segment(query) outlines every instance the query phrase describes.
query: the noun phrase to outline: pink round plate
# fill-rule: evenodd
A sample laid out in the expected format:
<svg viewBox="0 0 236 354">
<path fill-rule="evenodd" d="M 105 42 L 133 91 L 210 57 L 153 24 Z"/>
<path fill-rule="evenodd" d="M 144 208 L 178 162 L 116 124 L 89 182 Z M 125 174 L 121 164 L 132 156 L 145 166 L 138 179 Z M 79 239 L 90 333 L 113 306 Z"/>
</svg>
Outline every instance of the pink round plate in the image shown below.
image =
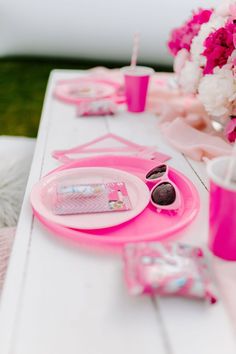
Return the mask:
<svg viewBox="0 0 236 354">
<path fill-rule="evenodd" d="M 61 81 L 57 83 L 54 93 L 57 98 L 67 103 L 78 104 L 82 102 L 106 98 L 110 97 L 113 98 L 117 101 L 119 97 L 116 97 L 121 86 L 117 83 L 112 81 L 99 79 L 95 78 L 82 78 L 84 77 L 76 79 Z"/>
<path fill-rule="evenodd" d="M 178 187 L 181 193 L 182 201 L 182 207 L 178 214 L 172 216 L 165 212 L 157 213 L 154 207 L 149 203 L 145 210 L 135 218 L 122 224 L 110 228 L 94 230 L 81 230 L 68 228 L 53 222 L 49 221 L 34 210 L 36 217 L 51 231 L 56 234 L 69 238 L 75 239 L 82 243 L 94 246 L 121 246 L 128 242 L 135 242 L 153 240 L 162 240 L 173 235 L 191 223 L 198 213 L 200 205 L 197 191 L 191 181 L 180 172 L 170 167 L 169 170 L 169 176 Z M 148 160 L 136 157 L 124 156 L 96 156 L 75 161 L 67 165 L 62 166 L 51 172 L 59 171 L 81 167 L 111 167 L 125 171 L 140 177 L 144 181 L 146 173 L 157 165 L 157 161 Z"/>
<path fill-rule="evenodd" d="M 146 207 L 149 202 L 150 197 L 149 190 L 145 183 L 139 178 L 127 172 L 113 168 L 101 167 L 82 167 L 76 168 L 68 169 L 52 173 L 41 179 L 33 188 L 31 195 L 31 203 L 34 209 L 38 213 L 49 221 L 70 228 L 89 230 L 94 229 L 109 228 L 128 221 L 140 214 Z M 113 182 L 125 182 L 132 208 L 131 210 L 115 212 L 105 212 L 89 214 L 65 215 L 57 215 L 53 213 L 52 205 L 54 186 L 66 180 L 70 180 L 72 184 L 106 183 Z"/>
</svg>

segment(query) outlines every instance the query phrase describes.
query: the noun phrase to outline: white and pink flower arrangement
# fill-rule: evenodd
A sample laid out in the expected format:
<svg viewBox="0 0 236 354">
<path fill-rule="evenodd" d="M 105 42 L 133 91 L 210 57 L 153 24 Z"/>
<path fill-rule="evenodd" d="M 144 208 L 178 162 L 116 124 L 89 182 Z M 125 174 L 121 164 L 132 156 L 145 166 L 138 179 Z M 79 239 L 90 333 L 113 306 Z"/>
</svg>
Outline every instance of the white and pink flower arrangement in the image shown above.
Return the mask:
<svg viewBox="0 0 236 354">
<path fill-rule="evenodd" d="M 225 134 L 230 142 L 236 141 L 236 0 L 224 0 L 222 4 L 214 9 L 200 9 L 192 14 L 191 18 L 180 27 L 172 31 L 170 37 L 168 44 L 169 49 L 174 58 L 174 71 L 176 72 L 178 84 L 183 93 L 185 93 L 197 95 L 210 117 L 217 118 L 225 123 Z"/>
</svg>

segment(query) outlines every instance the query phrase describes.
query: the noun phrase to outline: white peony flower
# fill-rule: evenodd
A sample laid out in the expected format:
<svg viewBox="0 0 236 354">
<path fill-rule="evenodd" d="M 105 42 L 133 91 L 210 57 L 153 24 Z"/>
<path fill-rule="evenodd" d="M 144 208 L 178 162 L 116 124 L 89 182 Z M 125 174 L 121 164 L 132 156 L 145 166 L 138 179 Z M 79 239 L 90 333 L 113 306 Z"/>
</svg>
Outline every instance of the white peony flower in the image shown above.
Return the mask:
<svg viewBox="0 0 236 354">
<path fill-rule="evenodd" d="M 186 61 L 184 66 L 180 73 L 179 72 L 178 81 L 179 85 L 184 93 L 189 93 L 193 94 L 196 93 L 198 88 L 199 82 L 202 76 L 202 69 L 194 62 L 190 61 Z"/>
<path fill-rule="evenodd" d="M 232 71 L 226 66 L 221 68 L 215 68 L 213 75 L 206 75 L 200 80 L 199 89 L 198 87 L 199 94 L 199 98 L 205 107 L 206 110 L 210 115 L 220 117 L 218 116 L 230 115 L 231 113 L 233 102 L 236 98 L 236 82 L 233 75 Z"/>
<path fill-rule="evenodd" d="M 175 57 L 174 60 L 174 72 L 178 75 L 182 70 L 186 62 L 187 61 L 188 61 L 190 57 L 190 53 L 184 48 L 180 50 L 179 51 Z"/>
<path fill-rule="evenodd" d="M 193 38 L 193 39 L 190 51 L 192 60 L 198 64 L 200 66 L 204 66 L 206 63 L 206 59 L 205 57 L 201 55 L 205 49 L 204 44 L 205 41 L 208 36 L 214 31 L 224 26 L 227 20 L 227 18 L 219 16 L 217 16 L 213 14 L 210 19 L 208 23 L 204 23 L 201 27 L 201 28 L 197 36 Z"/>
<path fill-rule="evenodd" d="M 225 0 L 217 6 L 215 10 L 215 13 L 220 16 L 229 16 L 230 14 L 230 5 L 236 5 L 236 1 L 234 0 Z"/>
</svg>

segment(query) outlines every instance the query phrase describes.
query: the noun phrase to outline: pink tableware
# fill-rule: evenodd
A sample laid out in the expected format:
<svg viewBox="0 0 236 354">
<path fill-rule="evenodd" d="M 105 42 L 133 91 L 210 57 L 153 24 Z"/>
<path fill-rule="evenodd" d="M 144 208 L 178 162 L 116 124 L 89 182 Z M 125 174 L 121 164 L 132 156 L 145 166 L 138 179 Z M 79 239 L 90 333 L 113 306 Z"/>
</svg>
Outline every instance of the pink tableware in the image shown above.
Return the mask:
<svg viewBox="0 0 236 354">
<path fill-rule="evenodd" d="M 34 187 L 31 194 L 31 203 L 33 208 L 43 217 L 49 221 L 69 228 L 88 230 L 93 229 L 110 228 L 130 220 L 135 217 L 143 211 L 149 202 L 149 190 L 145 183 L 139 178 L 127 172 L 111 168 L 103 167 L 80 167 L 78 168 L 74 168 L 57 171 L 48 175 L 39 181 Z M 133 209 L 122 212 L 112 213 L 102 212 L 91 215 L 90 213 L 70 215 L 57 215 L 52 211 L 54 210 L 55 190 L 56 186 L 68 181 L 71 183 L 78 184 L 88 184 L 118 182 L 124 182 L 128 193 L 132 208 Z"/>
<path fill-rule="evenodd" d="M 213 253 L 217 256 L 227 260 L 236 260 L 236 219 L 235 215 L 236 207 L 236 171 L 234 171 L 231 182 L 226 182 L 225 180 L 227 168 L 231 157 L 221 157 L 214 159 L 208 163 L 208 174 L 210 181 L 210 194 L 209 229 L 209 247 Z"/>
<path fill-rule="evenodd" d="M 155 72 L 152 68 L 140 66 L 131 66 L 129 67 L 125 67 L 120 70 L 124 73 L 125 85 L 125 92 L 127 104 L 128 111 L 133 112 L 142 112 L 145 110 L 147 93 L 150 76 Z"/>
<path fill-rule="evenodd" d="M 129 242 L 137 242 L 151 240 L 162 240 L 175 234 L 191 223 L 196 216 L 199 210 L 199 197 L 195 187 L 190 180 L 181 173 L 170 167 L 169 172 L 169 176 L 181 191 L 182 201 L 181 211 L 172 217 L 164 213 L 158 214 L 150 202 L 142 213 L 131 220 L 117 226 L 104 229 L 85 230 L 69 228 L 54 222 L 49 221 L 35 210 L 34 213 L 41 223 L 45 225 L 47 229 L 51 231 L 55 234 L 74 239 L 81 243 L 94 246 L 105 246 L 120 247 Z M 128 172 L 140 178 L 144 181 L 147 172 L 156 166 L 156 161 L 149 160 L 136 157 L 124 156 L 111 156 L 107 155 L 81 159 L 60 167 L 50 173 L 53 174 L 63 170 L 70 170 L 74 168 L 89 167 L 111 167 Z M 34 202 L 32 196 L 31 200 Z"/>
<path fill-rule="evenodd" d="M 118 103 L 124 102 L 124 96 L 119 94 L 120 86 L 118 83 L 110 80 L 101 79 L 89 77 L 83 77 L 69 80 L 62 80 L 58 82 L 55 88 L 54 93 L 55 97 L 67 103 L 79 105 L 80 103 L 89 102 L 106 98 L 109 98 L 113 100 Z"/>
</svg>

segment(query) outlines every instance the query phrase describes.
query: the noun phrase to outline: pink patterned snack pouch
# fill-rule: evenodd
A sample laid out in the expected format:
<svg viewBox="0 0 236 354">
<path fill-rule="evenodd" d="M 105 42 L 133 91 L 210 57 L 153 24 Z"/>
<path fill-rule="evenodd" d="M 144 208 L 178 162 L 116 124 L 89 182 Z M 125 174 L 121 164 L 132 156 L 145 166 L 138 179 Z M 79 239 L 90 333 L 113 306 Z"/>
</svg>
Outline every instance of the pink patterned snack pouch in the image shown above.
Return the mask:
<svg viewBox="0 0 236 354">
<path fill-rule="evenodd" d="M 213 285 L 211 281 L 207 263 L 201 248 L 195 247 L 180 243 L 163 244 L 158 242 L 148 243 L 127 244 L 124 249 L 125 275 L 126 280 L 129 291 L 132 295 L 146 294 L 164 296 L 179 296 L 207 300 L 211 303 L 215 303 L 217 300 L 214 294 Z"/>
<path fill-rule="evenodd" d="M 99 116 L 114 115 L 117 111 L 117 106 L 112 100 L 106 99 L 102 99 L 100 100 L 96 100 L 85 102 L 80 103 L 77 107 L 77 115 L 81 117 L 95 116 Z"/>
<path fill-rule="evenodd" d="M 131 205 L 126 187 L 124 182 L 110 182 L 112 183 L 96 184 L 75 184 L 61 183 L 56 186 L 56 191 L 53 203 L 53 212 L 58 215 L 79 214 L 88 213 L 111 212 L 131 210 Z"/>
</svg>

